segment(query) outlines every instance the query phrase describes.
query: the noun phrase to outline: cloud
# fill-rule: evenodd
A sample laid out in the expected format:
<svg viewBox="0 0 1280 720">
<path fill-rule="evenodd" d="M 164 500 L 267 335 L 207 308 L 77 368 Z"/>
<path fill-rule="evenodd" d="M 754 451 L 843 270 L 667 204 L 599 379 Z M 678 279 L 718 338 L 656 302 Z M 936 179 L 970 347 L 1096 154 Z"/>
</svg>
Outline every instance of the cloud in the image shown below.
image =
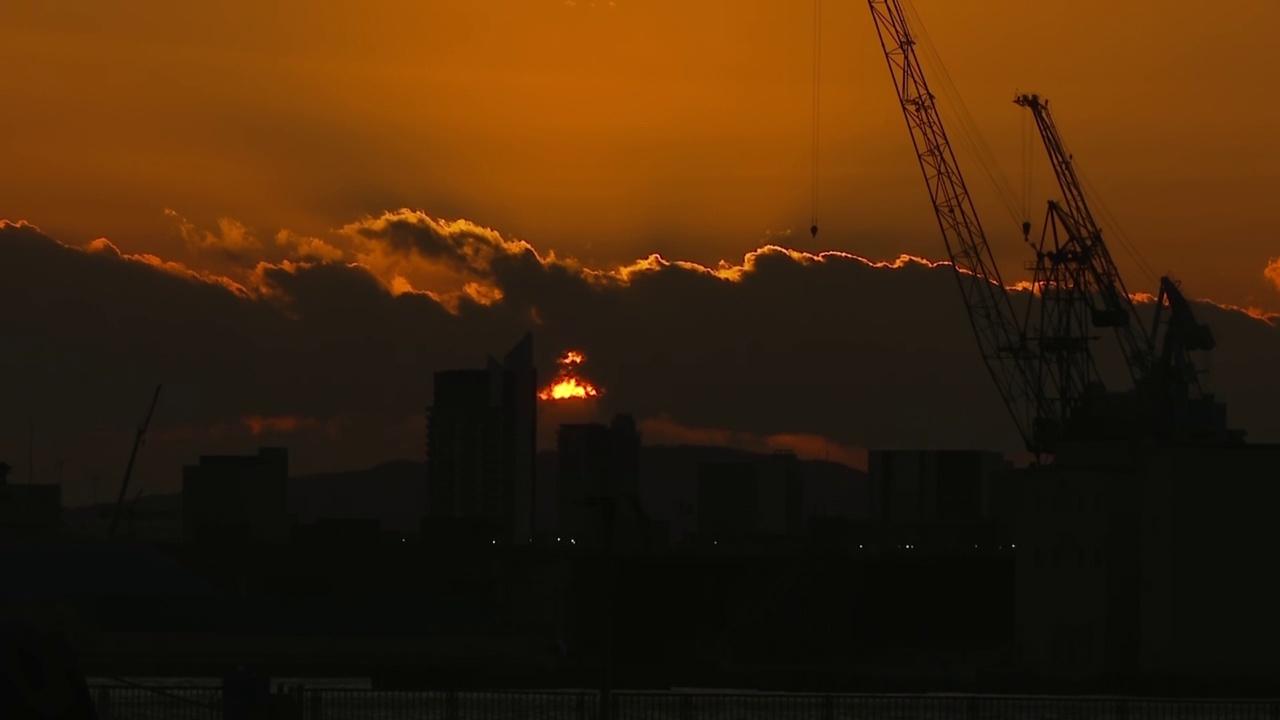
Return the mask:
<svg viewBox="0 0 1280 720">
<path fill-rule="evenodd" d="M 15 380 L 0 387 L 0 459 L 27 456 L 27 417 L 35 417 L 46 456 L 55 438 L 95 473 L 119 465 L 156 382 L 166 385 L 155 416 L 156 441 L 148 444 L 137 473 L 154 474 L 147 487 L 175 487 L 183 464 L 209 452 L 252 452 L 260 439 L 291 446 L 297 471 L 369 465 L 392 457 L 421 458 L 425 441 L 419 417 L 429 405 L 433 370 L 482 366 L 487 355 L 504 351 L 524 333 L 533 330 L 541 380 L 549 379 L 563 350 L 578 349 L 591 358 L 591 380 L 609 389 L 599 413 L 629 412 L 675 437 L 714 428 L 733 441 L 806 453 L 882 447 L 1015 449 L 1018 437 L 982 363 L 949 265 L 907 256 L 883 263 L 845 253 L 801 253 L 771 244 L 715 268 L 653 256 L 619 268 L 590 268 L 466 221 L 441 221 L 407 210 L 354 222 L 322 240 L 330 257 L 245 259 L 225 274 L 202 265 L 125 252 L 106 240 L 70 247 L 25 224 L 0 224 L 0 373 Z M 1274 408 L 1280 399 L 1272 374 L 1280 362 L 1280 328 L 1240 311 L 1200 302 L 1195 310 L 1216 332 L 1209 384 L 1230 406 L 1230 419 L 1257 439 L 1280 439 Z M 306 242 L 280 235 L 261 252 L 289 255 Z M 71 502 L 84 487 L 86 470 L 66 477 Z M 228 428 L 221 437 L 172 428 Z M 342 418 L 337 439 L 327 432 L 331 418 Z M 394 287 L 397 272 L 410 287 Z"/>
<path fill-rule="evenodd" d="M 328 438 L 337 439 L 340 434 L 340 423 L 336 418 L 326 423 L 310 417 L 284 416 L 270 416 L 250 415 L 241 419 L 241 424 L 248 429 L 255 438 L 265 435 L 286 435 L 301 432 L 323 432 Z"/>
<path fill-rule="evenodd" d="M 646 445 L 697 445 L 730 447 L 751 452 L 766 453 L 788 451 L 805 460 L 828 460 L 866 471 L 868 462 L 868 452 L 864 449 L 847 447 L 820 435 L 783 433 L 768 435 L 722 429 L 686 427 L 665 414 L 657 417 L 640 419 L 637 424 Z"/>
<path fill-rule="evenodd" d="M 304 236 L 282 229 L 277 233 L 276 240 L 277 245 L 289 249 L 291 256 L 297 259 L 304 259 L 324 261 L 336 261 L 343 260 L 346 255 L 343 250 L 328 242 L 317 238 Z"/>
<path fill-rule="evenodd" d="M 374 242 L 402 254 L 419 256 L 429 260 L 437 260 L 460 272 L 485 276 L 491 272 L 494 262 L 505 256 L 528 254 L 537 259 L 537 254 L 527 242 L 504 239 L 497 231 L 464 220 L 446 221 L 433 218 L 419 211 L 403 209 L 349 224 L 341 229 L 341 233 L 357 241 Z"/>
<path fill-rule="evenodd" d="M 1280 258 L 1275 258 L 1270 260 L 1264 271 L 1264 276 L 1269 280 L 1280 290 Z"/>
<path fill-rule="evenodd" d="M 250 295 L 250 291 L 230 278 L 210 272 L 194 270 L 180 262 L 164 260 L 153 254 L 126 254 L 105 238 L 97 238 L 84 247 L 85 252 L 92 254 L 101 254 L 127 261 L 141 263 L 187 280 L 215 285 L 226 289 L 234 294 L 246 297 Z"/>
<path fill-rule="evenodd" d="M 231 218 L 223 217 L 217 221 L 218 233 L 197 230 L 194 224 L 171 209 L 166 209 L 164 214 L 177 220 L 179 231 L 189 248 L 199 252 L 208 251 L 220 253 L 227 258 L 234 259 L 253 257 L 262 249 L 262 244 L 245 225 Z"/>
</svg>

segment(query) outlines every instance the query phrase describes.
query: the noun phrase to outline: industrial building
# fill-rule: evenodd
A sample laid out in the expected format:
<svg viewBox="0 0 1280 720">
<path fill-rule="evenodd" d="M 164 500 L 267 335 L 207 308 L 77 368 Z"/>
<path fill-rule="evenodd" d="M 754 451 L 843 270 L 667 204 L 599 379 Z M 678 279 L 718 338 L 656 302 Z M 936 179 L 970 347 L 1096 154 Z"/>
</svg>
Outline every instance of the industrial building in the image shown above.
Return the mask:
<svg viewBox="0 0 1280 720">
<path fill-rule="evenodd" d="M 182 487 L 182 531 L 186 542 L 231 542 L 276 543 L 289 540 L 290 524 L 288 510 L 288 450 L 284 448 L 261 448 L 255 456 L 201 456 L 198 464 L 184 467 Z"/>
<path fill-rule="evenodd" d="M 537 380 L 533 360 L 532 335 L 527 335 L 499 362 L 490 356 L 486 369 L 447 370 L 435 373 L 433 404 L 427 415 L 427 506 L 426 534 L 447 542 L 461 541 L 466 537 L 476 540 L 528 543 L 533 537 L 536 446 Z"/>
</svg>

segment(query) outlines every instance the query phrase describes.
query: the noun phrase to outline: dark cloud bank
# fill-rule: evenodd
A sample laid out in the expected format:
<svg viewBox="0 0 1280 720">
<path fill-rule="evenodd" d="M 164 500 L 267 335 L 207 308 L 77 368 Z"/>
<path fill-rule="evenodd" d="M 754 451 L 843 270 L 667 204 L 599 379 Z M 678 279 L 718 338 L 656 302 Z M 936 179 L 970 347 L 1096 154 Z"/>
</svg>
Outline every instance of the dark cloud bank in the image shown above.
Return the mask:
<svg viewBox="0 0 1280 720">
<path fill-rule="evenodd" d="M 557 355 L 568 347 L 586 351 L 590 378 L 608 390 L 598 412 L 627 411 L 688 426 L 765 434 L 815 434 L 852 447 L 974 447 L 1016 449 L 1018 440 L 979 357 L 949 268 L 911 260 L 880 266 L 849 255 L 806 256 L 772 247 L 750 254 L 741 267 L 703 268 L 653 258 L 607 273 L 537 254 L 532 247 L 471 226 L 460 229 L 405 211 L 343 229 L 352 237 L 449 265 L 502 294 L 498 301 L 461 296 L 452 311 L 428 293 L 392 292 L 388 283 L 363 267 L 338 261 L 262 264 L 235 282 L 153 258 L 126 255 L 102 240 L 81 249 L 64 245 L 28 225 L 0 225 L 0 455 L 25 476 L 34 425 L 37 479 L 51 483 L 61 470 L 70 502 L 114 496 L 135 427 L 157 382 L 166 384 L 137 476 L 151 493 L 176 490 L 179 465 L 204 452 L 248 452 L 258 444 L 290 444 L 299 472 L 364 466 L 395 457 L 423 457 L 423 418 L 433 370 L 480 365 L 487 353 L 500 353 L 527 331 L 534 332 L 540 372 L 549 379 Z M 1212 360 L 1212 386 L 1230 404 L 1231 420 L 1257 440 L 1278 440 L 1280 328 L 1237 310 L 1200 302 L 1195 309 L 1220 338 Z"/>
</svg>

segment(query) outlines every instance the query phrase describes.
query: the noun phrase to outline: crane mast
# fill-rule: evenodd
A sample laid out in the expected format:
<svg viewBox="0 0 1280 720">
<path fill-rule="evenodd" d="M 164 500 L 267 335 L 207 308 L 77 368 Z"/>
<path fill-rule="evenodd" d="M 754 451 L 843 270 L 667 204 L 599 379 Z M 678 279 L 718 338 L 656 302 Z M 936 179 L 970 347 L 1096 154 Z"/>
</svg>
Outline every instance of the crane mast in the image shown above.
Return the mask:
<svg viewBox="0 0 1280 720">
<path fill-rule="evenodd" d="M 1225 406 L 1203 391 L 1191 351 L 1211 350 L 1216 345 L 1211 330 L 1196 320 L 1190 304 L 1170 277 L 1162 277 L 1149 333 L 1126 288 L 1090 210 L 1071 156 L 1066 150 L 1046 100 L 1035 94 L 1017 94 L 1014 103 L 1031 110 L 1064 199 L 1062 203 L 1050 202 L 1045 233 L 1037 253 L 1034 283 L 1041 291 L 1041 338 L 1055 338 L 1064 350 L 1055 358 L 1062 373 L 1069 427 L 1055 428 L 1060 432 L 1084 440 L 1114 434 L 1105 416 L 1121 411 L 1136 422 L 1119 430 L 1131 440 L 1142 436 L 1160 442 L 1216 442 L 1241 440 L 1243 435 L 1226 427 Z M 1108 392 L 1099 376 L 1089 347 L 1090 327 L 1113 327 L 1132 380 L 1131 392 Z"/>
<path fill-rule="evenodd" d="M 163 385 L 157 385 L 146 415 L 137 429 L 134 441 L 121 485 L 108 532 L 108 537 L 114 538 L 119 523 L 123 505 L 128 487 L 139 449 L 144 439 L 155 409 L 161 390 Z"/>
<path fill-rule="evenodd" d="M 1047 403 L 1044 382 L 1004 286 L 945 131 L 916 54 L 915 45 L 899 0 L 869 0 L 876 27 L 935 211 L 977 341 L 986 364 L 1028 450 L 1040 454 L 1049 450 L 1038 438 L 1037 427 L 1041 418 L 1058 414 Z"/>
<path fill-rule="evenodd" d="M 1060 267 L 1050 275 L 1056 283 L 1056 292 L 1072 295 L 1074 301 L 1087 306 L 1092 326 L 1114 328 L 1134 384 L 1140 383 L 1148 370 L 1152 349 L 1151 340 L 1102 237 L 1102 231 L 1089 209 L 1080 180 L 1051 115 L 1047 101 L 1034 94 L 1017 94 L 1014 103 L 1031 110 L 1063 197 L 1063 203 L 1050 202 L 1048 222 L 1062 226 L 1068 241 L 1057 245 L 1050 254 L 1042 250 L 1040 258 Z"/>
</svg>

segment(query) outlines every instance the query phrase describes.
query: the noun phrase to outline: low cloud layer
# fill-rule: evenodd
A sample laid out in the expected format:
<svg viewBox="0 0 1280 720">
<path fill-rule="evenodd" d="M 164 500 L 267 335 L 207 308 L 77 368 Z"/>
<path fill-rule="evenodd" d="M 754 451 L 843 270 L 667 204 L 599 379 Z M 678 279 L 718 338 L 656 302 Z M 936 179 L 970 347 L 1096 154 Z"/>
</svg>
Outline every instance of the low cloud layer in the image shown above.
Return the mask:
<svg viewBox="0 0 1280 720">
<path fill-rule="evenodd" d="M 714 268 L 652 256 L 625 267 L 589 268 L 470 223 L 401 211 L 352 223 L 324 239 L 277 234 L 273 242 L 246 240 L 222 226 L 214 236 L 238 248 L 207 267 L 129 253 L 104 239 L 72 248 L 27 225 L 0 225 L 0 371 L 5 379 L 0 398 L 0 455 L 24 474 L 31 427 L 36 428 L 37 479 L 50 482 L 61 467 L 71 500 L 86 494 L 92 476 L 118 483 L 133 431 L 157 382 L 166 384 L 138 471 L 149 488 L 176 490 L 179 465 L 204 452 L 250 451 L 259 444 L 289 444 L 297 471 L 360 466 L 395 457 L 421 458 L 433 370 L 478 366 L 532 330 L 543 380 L 551 378 L 562 351 L 578 348 L 591 358 L 592 380 L 609 389 L 596 413 L 631 412 L 642 421 L 650 439 L 712 437 L 774 449 L 784 446 L 854 462 L 865 447 L 1017 448 L 1017 436 L 982 364 L 949 266 L 909 257 L 882 264 L 844 253 L 804 254 L 771 245 Z M 1229 402 L 1232 420 L 1256 439 L 1280 439 L 1272 410 L 1280 399 L 1272 374 L 1280 362 L 1280 330 L 1273 321 L 1202 302 L 1196 310 L 1218 335 L 1210 384 Z"/>
</svg>

